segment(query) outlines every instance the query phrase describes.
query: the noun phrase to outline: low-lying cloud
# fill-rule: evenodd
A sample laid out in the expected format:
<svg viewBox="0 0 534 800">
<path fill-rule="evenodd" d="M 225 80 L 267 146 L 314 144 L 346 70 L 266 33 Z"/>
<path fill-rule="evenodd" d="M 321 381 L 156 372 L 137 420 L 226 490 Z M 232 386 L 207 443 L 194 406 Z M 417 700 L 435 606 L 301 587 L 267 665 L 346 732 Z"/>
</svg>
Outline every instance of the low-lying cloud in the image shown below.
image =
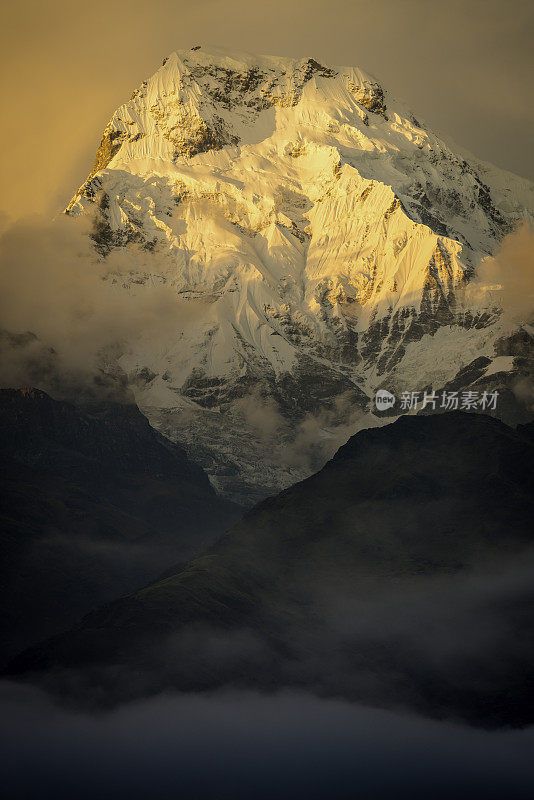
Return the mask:
<svg viewBox="0 0 534 800">
<path fill-rule="evenodd" d="M 484 259 L 477 272 L 477 277 L 473 284 L 475 298 L 482 291 L 481 297 L 487 300 L 487 290 L 491 293 L 502 307 L 506 321 L 515 323 L 532 322 L 534 318 L 534 229 L 527 222 L 504 238 L 494 256 Z"/>
<path fill-rule="evenodd" d="M 2 360 L 0 378 L 3 386 L 32 384 L 61 396 L 79 397 L 80 392 L 122 391 L 117 357 L 136 344 L 167 341 L 198 310 L 195 303 L 181 301 L 167 285 L 152 282 L 149 275 L 161 273 L 160 255 L 136 245 L 114 250 L 104 259 L 97 256 L 90 236 L 94 221 L 89 217 L 69 217 L 61 215 L 52 222 L 37 216 L 20 220 L 8 227 L 0 239 L 0 352 Z M 126 275 L 132 273 L 144 274 L 146 281 L 124 286 Z"/>
<path fill-rule="evenodd" d="M 457 725 L 427 721 L 416 716 L 401 715 L 334 700 L 319 699 L 303 693 L 222 692 L 202 695 L 166 694 L 148 701 L 129 705 L 112 712 L 95 715 L 68 712 L 55 705 L 41 692 L 16 684 L 0 684 L 0 728 L 2 736 L 0 774 L 3 789 L 12 799 L 42 796 L 61 798 L 127 797 L 134 798 L 182 796 L 203 800 L 259 800 L 276 797 L 282 800 L 338 800 L 358 797 L 368 799 L 450 800 L 454 798 L 525 800 L 534 792 L 534 775 L 531 754 L 534 743 L 534 729 L 488 733 Z"/>
</svg>

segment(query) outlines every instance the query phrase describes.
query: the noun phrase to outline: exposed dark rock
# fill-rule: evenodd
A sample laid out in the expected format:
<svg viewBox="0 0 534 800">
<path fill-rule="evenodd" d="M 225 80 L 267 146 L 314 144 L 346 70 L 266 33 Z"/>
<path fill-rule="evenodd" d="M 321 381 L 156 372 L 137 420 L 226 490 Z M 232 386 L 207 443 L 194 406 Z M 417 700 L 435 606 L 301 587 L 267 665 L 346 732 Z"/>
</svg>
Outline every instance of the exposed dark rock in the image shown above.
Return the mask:
<svg viewBox="0 0 534 800">
<path fill-rule="evenodd" d="M 363 84 L 353 85 L 349 87 L 359 104 L 365 108 L 370 112 L 382 115 L 387 119 L 386 113 L 387 109 L 385 102 L 384 92 L 381 86 L 376 82 L 367 81 Z"/>
<path fill-rule="evenodd" d="M 490 189 L 481 179 L 473 167 L 464 160 L 462 163 L 463 170 L 471 175 L 475 179 L 477 186 L 477 201 L 487 216 L 494 224 L 495 231 L 502 236 L 511 231 L 512 227 L 503 217 L 501 213 L 495 206 L 492 199 Z"/>
<path fill-rule="evenodd" d="M 228 145 L 235 145 L 239 143 L 239 138 L 228 130 L 226 124 L 222 118 L 215 116 L 209 124 L 200 118 L 186 122 L 183 126 L 168 133 L 166 137 L 176 145 L 176 156 L 185 155 L 190 157 L 213 150 L 219 150 Z"/>
<path fill-rule="evenodd" d="M 90 236 L 98 253 L 105 257 L 115 248 L 123 247 L 131 243 L 143 244 L 146 249 L 153 250 L 156 244 L 156 240 L 147 242 L 140 230 L 132 224 L 115 229 L 110 225 L 109 208 L 109 197 L 104 191 L 95 197 L 96 207 L 93 217 L 93 229 Z"/>
<path fill-rule="evenodd" d="M 330 78 L 334 77 L 338 74 L 335 70 L 323 66 L 314 59 L 310 58 L 307 63 L 306 70 L 304 76 L 305 81 L 309 80 L 314 74 L 318 74 L 322 77 Z"/>
<path fill-rule="evenodd" d="M 273 395 L 277 401 L 283 413 L 294 419 L 304 418 L 309 412 L 314 413 L 331 408 L 336 399 L 342 395 L 351 406 L 364 409 L 369 403 L 367 395 L 358 387 L 341 371 L 335 371 L 320 362 L 305 356 L 301 356 L 295 369 L 290 373 L 282 374 L 277 381 L 273 391 Z"/>
<path fill-rule="evenodd" d="M 485 356 L 480 356 L 461 369 L 454 378 L 441 387 L 433 387 L 441 398 L 442 392 L 476 392 L 480 398 L 484 392 L 490 394 L 497 392 L 498 399 L 495 408 L 484 409 L 479 405 L 476 411 L 489 414 L 511 425 L 530 422 L 534 414 L 532 402 L 534 395 L 534 341 L 525 329 L 520 329 L 511 335 L 495 342 L 495 356 L 513 356 L 513 369 L 498 371 L 490 370 L 490 374 L 486 374 L 493 360 Z M 434 410 L 428 408 L 419 413 L 439 413 L 439 409 Z"/>
<path fill-rule="evenodd" d="M 107 130 L 103 136 L 96 154 L 94 165 L 89 178 L 101 170 L 106 168 L 109 163 L 119 150 L 126 136 L 124 132 L 113 130 Z"/>
<path fill-rule="evenodd" d="M 497 356 L 508 355 L 512 355 L 522 359 L 530 361 L 532 366 L 534 366 L 534 338 L 524 327 L 520 327 L 510 335 L 499 339 L 495 343 L 495 353 Z"/>
</svg>

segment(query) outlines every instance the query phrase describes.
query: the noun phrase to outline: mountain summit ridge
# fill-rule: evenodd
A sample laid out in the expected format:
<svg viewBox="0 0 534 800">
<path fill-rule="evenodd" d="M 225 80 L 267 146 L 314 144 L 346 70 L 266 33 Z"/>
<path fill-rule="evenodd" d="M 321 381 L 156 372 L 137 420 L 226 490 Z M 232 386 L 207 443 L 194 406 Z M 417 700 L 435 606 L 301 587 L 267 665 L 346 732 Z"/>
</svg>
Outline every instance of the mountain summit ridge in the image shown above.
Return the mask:
<svg viewBox="0 0 534 800">
<path fill-rule="evenodd" d="M 494 253 L 504 236 L 534 213 L 533 184 L 479 161 L 456 154 L 375 79 L 358 68 L 324 65 L 312 58 L 293 59 L 200 49 L 172 53 L 114 114 L 104 132 L 92 172 L 69 206 L 69 213 L 95 213 L 94 241 L 102 259 L 115 247 L 146 249 L 146 269 L 132 271 L 127 289 L 138 292 L 147 284 L 162 284 L 179 297 L 199 304 L 193 319 L 177 325 L 175 337 L 122 357 L 121 365 L 135 385 L 136 399 L 153 424 L 171 437 L 180 437 L 220 490 L 241 501 L 258 499 L 311 473 L 356 429 L 380 422 L 370 408 L 374 391 L 383 385 L 398 391 L 442 387 L 477 358 L 486 357 L 488 373 L 495 357 L 518 355 L 502 344 L 513 331 L 500 312 L 499 293 L 483 287 L 471 292 L 470 282 L 480 263 Z M 268 437 L 256 411 L 268 419 Z"/>
</svg>

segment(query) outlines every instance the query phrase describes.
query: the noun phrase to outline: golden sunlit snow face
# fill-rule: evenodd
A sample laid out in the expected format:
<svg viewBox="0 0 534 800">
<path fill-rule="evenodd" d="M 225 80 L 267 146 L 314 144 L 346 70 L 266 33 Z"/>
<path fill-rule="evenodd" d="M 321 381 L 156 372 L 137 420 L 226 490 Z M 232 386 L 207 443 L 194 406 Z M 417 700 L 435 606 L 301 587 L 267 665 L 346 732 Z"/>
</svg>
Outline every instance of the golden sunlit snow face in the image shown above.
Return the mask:
<svg viewBox="0 0 534 800">
<path fill-rule="evenodd" d="M 513 352 L 495 352 L 495 340 L 505 337 L 483 272 L 465 288 L 473 266 L 497 248 L 504 235 L 533 211 L 530 183 L 451 148 L 383 84 L 357 66 L 339 66 L 312 58 L 260 55 L 203 45 L 171 52 L 149 77 L 127 93 L 106 126 L 86 181 L 73 183 L 68 215 L 42 226 L 21 219 L 0 240 L 0 276 L 6 263 L 3 299 L 5 328 L 22 333 L 30 330 L 56 354 L 37 384 L 43 389 L 61 382 L 64 394 L 94 393 L 96 378 L 113 364 L 155 426 L 192 446 L 222 438 L 239 467 L 216 485 L 238 502 L 258 499 L 317 470 L 354 429 L 378 423 L 369 405 L 377 388 L 399 398 L 400 411 L 416 410 L 400 401 L 433 386 L 432 398 L 478 357 L 489 376 L 513 369 Z M 13 341 L 8 385 L 35 383 L 35 342 L 26 348 L 24 360 Z M 521 234 L 518 247 L 506 239 L 504 263 L 527 253 Z M 91 236 L 80 250 L 74 225 L 86 223 Z M 512 284 L 499 292 L 508 308 L 513 299 Z"/>
<path fill-rule="evenodd" d="M 359 0 L 308 1 L 305 6 L 300 0 L 272 0 L 267 16 L 264 5 L 242 1 L 188 3 L 183 0 L 119 0 L 111 3 L 101 0 L 73 5 L 69 0 L 22 0 L 5 4 L 3 11 L 0 83 L 4 110 L 0 154 L 1 210 L 14 217 L 33 211 L 52 213 L 68 202 L 71 187 L 80 184 L 90 168 L 98 142 L 95 133 L 102 130 L 114 109 L 173 50 L 212 42 L 233 49 L 297 56 L 312 56 L 325 63 L 356 64 L 377 75 L 391 90 L 421 112 L 430 125 L 445 131 L 482 158 L 531 178 L 534 166 L 530 144 L 534 107 L 528 100 L 531 85 L 530 70 L 532 4 L 526 0 L 451 2 L 381 0 L 380 4 Z"/>
<path fill-rule="evenodd" d="M 0 453 L 0 783 L 6 797 L 93 798 L 112 782 L 115 798 L 146 798 L 159 786 L 170 796 L 212 797 L 297 798 L 395 797 L 446 799 L 531 796 L 534 719 L 533 539 L 534 387 L 534 201 L 529 19 L 534 11 L 525 0 L 88 0 L 9 0 L 0 36 L 4 142 L 0 154 Z"/>
</svg>

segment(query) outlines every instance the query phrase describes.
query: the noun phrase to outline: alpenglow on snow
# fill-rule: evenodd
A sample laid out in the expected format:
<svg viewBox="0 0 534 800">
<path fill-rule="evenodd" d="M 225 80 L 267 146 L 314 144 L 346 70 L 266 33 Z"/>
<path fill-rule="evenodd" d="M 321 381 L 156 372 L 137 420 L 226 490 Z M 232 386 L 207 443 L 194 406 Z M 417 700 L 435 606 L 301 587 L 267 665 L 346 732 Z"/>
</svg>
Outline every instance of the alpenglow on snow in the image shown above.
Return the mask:
<svg viewBox="0 0 534 800">
<path fill-rule="evenodd" d="M 164 341 L 156 341 L 119 359 L 143 411 L 160 431 L 184 444 L 222 492 L 246 503 L 273 493 L 318 469 L 351 433 L 385 421 L 374 413 L 373 397 L 378 387 L 397 393 L 427 389 L 501 388 L 509 420 L 522 417 L 512 389 L 516 376 L 532 362 L 532 329 L 502 315 L 498 287 L 471 290 L 477 268 L 518 224 L 533 217 L 534 186 L 528 181 L 453 150 L 375 80 L 358 68 L 325 66 L 314 60 L 249 55 L 202 48 L 173 53 L 112 117 L 103 134 L 93 170 L 68 207 L 69 214 L 93 214 L 95 247 L 100 259 L 117 247 L 146 252 L 146 267 L 131 269 L 129 291 L 142 292 L 144 285 L 162 284 L 178 299 L 191 301 L 194 312 Z"/>
</svg>

